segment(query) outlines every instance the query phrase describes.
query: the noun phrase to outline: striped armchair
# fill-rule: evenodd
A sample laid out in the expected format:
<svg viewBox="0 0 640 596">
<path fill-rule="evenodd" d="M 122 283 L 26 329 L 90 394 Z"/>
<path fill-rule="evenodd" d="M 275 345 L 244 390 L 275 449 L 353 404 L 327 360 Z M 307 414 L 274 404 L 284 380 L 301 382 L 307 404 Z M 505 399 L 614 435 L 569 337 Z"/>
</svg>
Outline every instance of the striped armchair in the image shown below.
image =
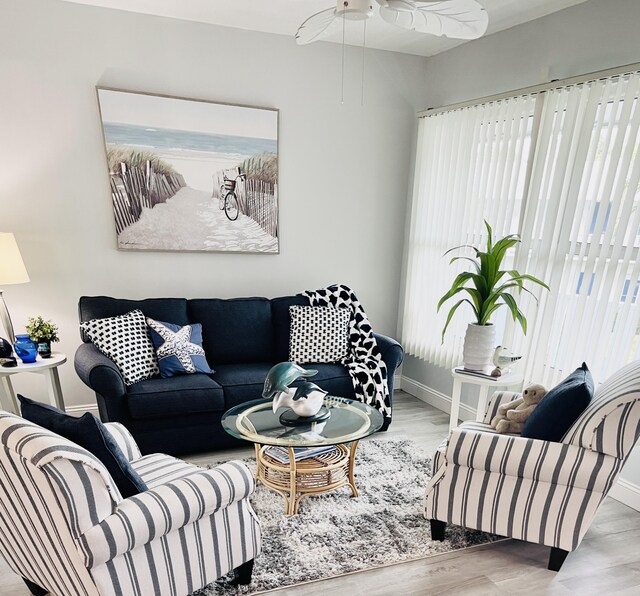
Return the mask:
<svg viewBox="0 0 640 596">
<path fill-rule="evenodd" d="M 20 575 L 34 595 L 53 594 L 57 596 L 102 595 L 160 595 L 185 596 L 235 569 L 237 583 L 249 583 L 254 558 L 261 549 L 260 526 L 247 498 L 255 488 L 252 474 L 241 462 L 229 462 L 208 471 L 163 454 L 142 456 L 131 435 L 120 423 L 106 425 L 133 466 L 150 489 L 133 497 L 123 499 L 104 466 L 89 452 L 55 434 L 12 414 L 0 411 L 0 552 L 14 572 Z"/>
<path fill-rule="evenodd" d="M 598 387 L 591 403 L 559 443 L 497 434 L 489 424 L 499 405 L 520 395 L 515 393 L 497 391 L 490 402 L 483 422 L 464 423 L 452 431 L 448 438 L 438 449 L 433 461 L 432 477 L 427 486 L 424 516 L 430 520 L 433 539 L 443 540 L 446 522 L 552 547 L 548 569 L 556 571 L 560 569 L 568 553 L 578 547 L 604 498 L 615 482 L 640 433 L 640 360 L 623 368 Z"/>
</svg>

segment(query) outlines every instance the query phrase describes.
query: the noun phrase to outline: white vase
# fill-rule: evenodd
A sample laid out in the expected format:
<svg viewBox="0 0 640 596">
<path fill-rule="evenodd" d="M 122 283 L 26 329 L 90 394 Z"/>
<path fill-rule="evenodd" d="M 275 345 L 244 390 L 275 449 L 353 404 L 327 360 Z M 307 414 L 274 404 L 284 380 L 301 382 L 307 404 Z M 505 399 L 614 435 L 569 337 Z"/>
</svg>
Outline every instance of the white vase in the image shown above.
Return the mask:
<svg viewBox="0 0 640 596">
<path fill-rule="evenodd" d="M 493 368 L 493 364 L 492 359 L 495 348 L 495 328 L 492 324 L 484 325 L 479 325 L 475 322 L 468 325 L 465 337 L 463 349 L 463 365 L 465 369 L 476 371 L 486 371 Z"/>
</svg>

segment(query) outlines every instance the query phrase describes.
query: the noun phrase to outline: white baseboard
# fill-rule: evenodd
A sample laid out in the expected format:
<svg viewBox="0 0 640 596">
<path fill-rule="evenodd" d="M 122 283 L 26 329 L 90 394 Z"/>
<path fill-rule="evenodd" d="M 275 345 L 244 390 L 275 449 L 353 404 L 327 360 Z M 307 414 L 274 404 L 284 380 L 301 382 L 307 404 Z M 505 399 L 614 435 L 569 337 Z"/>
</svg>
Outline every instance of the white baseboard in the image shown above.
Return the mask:
<svg viewBox="0 0 640 596">
<path fill-rule="evenodd" d="M 640 487 L 620 477 L 607 495 L 610 496 L 621 503 L 630 507 L 637 511 L 640 511 Z"/>
<path fill-rule="evenodd" d="M 402 376 L 401 386 L 402 390 L 446 413 L 450 413 L 451 409 L 451 397 L 406 376 Z M 460 403 L 459 418 L 464 421 L 472 420 L 476 420 L 476 409 L 464 403 Z"/>
<path fill-rule="evenodd" d="M 65 411 L 70 414 L 76 416 L 80 416 L 87 412 L 90 412 L 98 417 L 98 408 L 97 404 L 81 404 L 77 405 L 65 406 Z"/>
</svg>

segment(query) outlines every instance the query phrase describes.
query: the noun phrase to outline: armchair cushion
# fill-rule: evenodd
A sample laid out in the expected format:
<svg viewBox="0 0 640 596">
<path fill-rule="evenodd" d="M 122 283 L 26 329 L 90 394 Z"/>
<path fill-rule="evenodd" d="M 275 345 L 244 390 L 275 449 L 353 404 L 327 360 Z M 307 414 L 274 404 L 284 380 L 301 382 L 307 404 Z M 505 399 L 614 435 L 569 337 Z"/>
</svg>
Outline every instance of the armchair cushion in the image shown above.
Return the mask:
<svg viewBox="0 0 640 596">
<path fill-rule="evenodd" d="M 566 432 L 574 423 L 588 406 L 593 396 L 594 390 L 593 379 L 587 365 L 584 363 L 557 386 L 551 389 L 528 418 L 521 433 L 521 437 L 557 442 L 561 441 Z"/>
<path fill-rule="evenodd" d="M 19 394 L 23 418 L 41 426 L 79 445 L 98 458 L 108 471 L 122 496 L 126 498 L 147 490 L 147 486 L 139 475 L 131 466 L 127 458 L 112 435 L 99 420 L 89 412 L 78 418 L 71 416 L 50 405 L 34 401 Z"/>
<path fill-rule="evenodd" d="M 240 462 L 233 461 L 221 465 L 211 470 L 202 470 L 163 484 L 138 495 L 121 501 L 112 514 L 83 534 L 83 541 L 90 556 L 88 564 L 93 567 L 105 562 L 195 522 L 250 495 L 254 488 L 253 476 L 247 467 Z"/>
</svg>

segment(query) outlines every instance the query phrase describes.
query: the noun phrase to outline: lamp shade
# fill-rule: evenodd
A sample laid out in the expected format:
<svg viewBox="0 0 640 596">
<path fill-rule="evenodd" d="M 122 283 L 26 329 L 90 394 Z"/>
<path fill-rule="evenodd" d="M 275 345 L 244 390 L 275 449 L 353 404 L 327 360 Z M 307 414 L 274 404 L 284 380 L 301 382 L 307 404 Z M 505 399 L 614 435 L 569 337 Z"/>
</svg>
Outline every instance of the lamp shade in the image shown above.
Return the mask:
<svg viewBox="0 0 640 596">
<path fill-rule="evenodd" d="M 29 282 L 29 277 L 13 233 L 4 233 L 0 232 L 0 286 L 14 284 Z"/>
</svg>

